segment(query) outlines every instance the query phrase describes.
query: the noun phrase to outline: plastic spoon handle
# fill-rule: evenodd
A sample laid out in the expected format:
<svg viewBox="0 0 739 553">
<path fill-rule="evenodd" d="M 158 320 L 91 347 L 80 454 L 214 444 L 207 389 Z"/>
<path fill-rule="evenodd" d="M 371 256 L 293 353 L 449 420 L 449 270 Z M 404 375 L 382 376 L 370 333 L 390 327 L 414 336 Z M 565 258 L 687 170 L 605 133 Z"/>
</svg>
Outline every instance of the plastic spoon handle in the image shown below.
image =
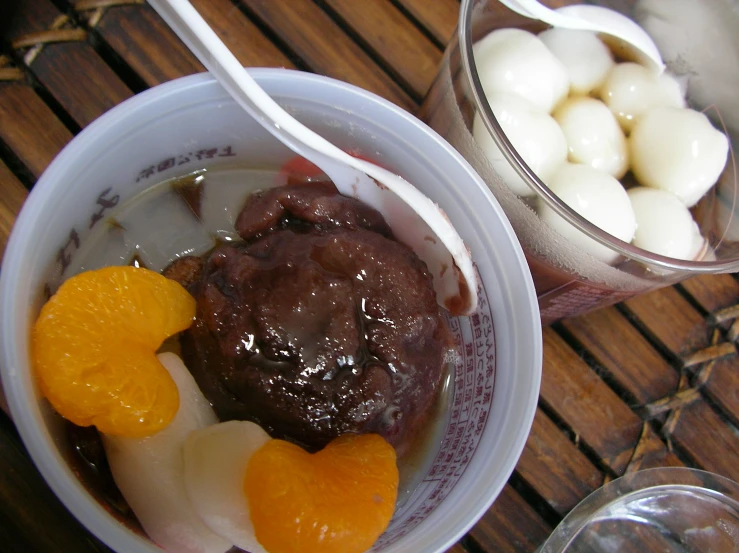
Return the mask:
<svg viewBox="0 0 739 553">
<path fill-rule="evenodd" d="M 517 4 L 522 11 L 527 12 L 532 15 L 529 16 L 544 22 L 555 27 L 579 30 L 592 30 L 596 32 L 601 32 L 601 29 L 595 30 L 591 22 L 576 17 L 563 15 L 541 4 L 536 0 L 508 0 L 509 2 Z"/>
<path fill-rule="evenodd" d="M 646 31 L 633 20 L 618 12 L 599 6 L 581 4 L 583 5 L 570 5 L 557 9 L 555 13 L 568 18 L 578 19 L 588 22 L 594 32 L 610 35 L 631 46 L 635 53 L 639 54 L 639 60 L 646 65 L 651 67 L 655 72 L 660 73 L 664 71 L 665 67 L 662 57 L 655 43 Z M 527 3 L 536 0 L 521 0 Z"/>
<path fill-rule="evenodd" d="M 537 19 L 554 27 L 578 30 L 587 30 L 617 38 L 637 53 L 639 59 L 657 73 L 661 73 L 665 68 L 659 51 L 649 35 L 634 21 L 616 11 L 598 6 L 588 5 L 572 5 L 554 10 L 545 7 L 536 0 L 499 0 L 510 9 L 528 18 Z"/>
<path fill-rule="evenodd" d="M 505 5 L 507 7 L 511 10 L 525 17 L 533 19 L 539 19 L 537 17 L 527 10 L 521 6 L 517 0 L 499 0 L 501 4 Z"/>
<path fill-rule="evenodd" d="M 283 143 L 300 155 L 311 161 L 324 170 L 343 170 L 354 179 L 362 177 L 358 171 L 350 166 L 350 156 L 333 145 L 297 121 L 277 104 L 255 81 L 190 3 L 186 0 L 149 0 L 150 4 L 176 33 L 234 99 L 257 121 Z M 344 162 L 344 169 L 324 153 L 319 152 L 318 148 Z M 338 173 L 339 180 L 344 180 Z"/>
<path fill-rule="evenodd" d="M 328 175 L 342 194 L 358 198 L 378 210 L 383 215 L 398 239 L 410 247 L 427 265 L 432 275 L 439 303 L 447 307 L 455 314 L 468 314 L 475 310 L 477 303 L 477 279 L 469 252 L 449 220 L 439 207 L 417 189 L 398 176 L 382 168 L 349 155 L 306 127 L 281 108 L 255 81 L 190 3 L 186 0 L 148 0 L 152 6 L 236 101 L 253 117 L 279 140 L 301 156 L 315 164 Z M 435 234 L 439 242 L 431 238 L 429 234 Z"/>
</svg>

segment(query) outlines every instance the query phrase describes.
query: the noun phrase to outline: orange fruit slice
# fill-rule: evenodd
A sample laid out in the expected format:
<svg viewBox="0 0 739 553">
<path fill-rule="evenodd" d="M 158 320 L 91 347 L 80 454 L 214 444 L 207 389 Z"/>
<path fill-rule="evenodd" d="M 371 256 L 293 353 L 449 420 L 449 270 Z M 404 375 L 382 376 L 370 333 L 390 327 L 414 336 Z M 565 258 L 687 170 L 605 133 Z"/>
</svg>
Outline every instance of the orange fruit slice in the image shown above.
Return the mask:
<svg viewBox="0 0 739 553">
<path fill-rule="evenodd" d="M 310 454 L 294 444 L 280 440 L 271 440 L 254 453 L 248 462 L 244 484 L 256 537 L 266 550 L 272 553 L 358 553 L 368 550 L 388 525 L 394 512 L 399 478 L 394 449 L 379 434 L 347 435 L 337 438 L 316 454 Z"/>
<path fill-rule="evenodd" d="M 142 437 L 153 434 L 165 427 L 173 418 L 179 406 L 179 397 L 176 385 L 167 371 L 156 358 L 155 352 L 166 338 L 189 327 L 195 315 L 195 301 L 185 289 L 177 283 L 147 269 L 120 266 L 85 272 L 66 280 L 54 296 L 44 305 L 32 331 L 32 360 L 41 390 L 59 414 L 80 426 L 96 425 L 102 433 L 132 437 Z"/>
</svg>

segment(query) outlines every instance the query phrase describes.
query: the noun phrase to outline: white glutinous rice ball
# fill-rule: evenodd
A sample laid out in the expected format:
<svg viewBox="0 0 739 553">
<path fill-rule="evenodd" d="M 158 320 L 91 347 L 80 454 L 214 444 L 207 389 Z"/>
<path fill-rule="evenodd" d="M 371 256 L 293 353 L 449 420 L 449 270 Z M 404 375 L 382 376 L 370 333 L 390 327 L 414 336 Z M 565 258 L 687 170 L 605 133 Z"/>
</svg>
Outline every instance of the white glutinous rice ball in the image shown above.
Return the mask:
<svg viewBox="0 0 739 553">
<path fill-rule="evenodd" d="M 139 439 L 103 435 L 102 440 L 114 480 L 142 526 L 151 539 L 168 553 L 222 553 L 232 548 L 232 544 L 214 533 L 205 525 L 191 504 L 185 487 L 183 450 L 185 441 L 190 433 L 219 422 L 210 405 L 203 395 L 192 376 L 179 357 L 172 353 L 162 353 L 157 356 L 177 385 L 180 403 L 177 413 L 170 424 L 154 435 Z"/>
<path fill-rule="evenodd" d="M 614 65 L 613 55 L 607 46 L 591 31 L 552 28 L 542 32 L 538 36 L 547 47 L 566 68 L 569 76 L 571 93 L 585 95 L 601 86 Z"/>
<path fill-rule="evenodd" d="M 496 93 L 516 94 L 527 99 L 544 112 L 550 113 L 557 104 L 566 97 L 569 89 L 569 81 L 566 68 L 548 49 L 536 35 L 519 29 L 500 29 L 490 33 L 474 45 L 473 50 L 477 71 L 486 97 Z"/>
<path fill-rule="evenodd" d="M 562 201 L 587 220 L 613 236 L 627 243 L 633 239 L 636 223 L 630 200 L 623 186 L 614 178 L 587 165 L 575 164 L 566 164 L 560 168 L 547 183 L 552 192 Z M 539 198 L 538 212 L 541 218 L 564 237 L 595 257 L 606 263 L 613 263 L 620 255 L 594 240 L 570 224 Z"/>
<path fill-rule="evenodd" d="M 489 97 L 489 104 L 511 144 L 540 179 L 546 180 L 565 162 L 567 155 L 567 145 L 563 133 L 554 119 L 523 98 L 504 94 L 494 94 Z M 523 180 L 505 158 L 485 126 L 478 112 L 473 121 L 473 137 L 500 176 L 513 192 L 521 196 L 530 196 L 536 194 Z"/>
<path fill-rule="evenodd" d="M 679 83 L 666 72 L 658 76 L 644 66 L 629 62 L 616 65 L 608 75 L 600 91 L 600 96 L 617 118 L 623 129 L 628 132 L 632 129 L 636 122 L 650 110 L 659 107 L 685 107 L 684 93 Z"/>
<path fill-rule="evenodd" d="M 669 192 L 662 190 L 644 187 L 631 188 L 628 193 L 636 219 L 637 226 L 633 241 L 633 245 L 656 254 L 679 259 L 691 259 L 694 252 L 694 241 L 695 223 L 688 208 L 675 196 Z"/>
<path fill-rule="evenodd" d="M 192 432 L 186 440 L 184 448 L 185 484 L 190 499 L 195 509 L 209 528 L 238 547 L 251 553 L 266 553 L 256 538 L 250 515 L 248 500 L 243 486 L 248 462 L 252 455 L 271 438 L 260 426 L 252 422 L 235 420 L 217 424 Z"/>
<path fill-rule="evenodd" d="M 675 108 L 657 108 L 645 115 L 634 128 L 629 140 L 632 170 L 639 183 L 646 186 L 663 189 L 673 193 L 689 207 L 695 205 L 706 192 L 716 183 L 726 164 L 729 148 L 728 138 L 715 128 L 704 114 L 691 109 Z"/>
<path fill-rule="evenodd" d="M 555 111 L 554 116 L 565 136 L 568 147 L 568 158 L 571 162 L 585 164 L 619 179 L 625 175 L 629 166 L 627 142 L 622 130 L 611 111 L 599 100 L 587 97 L 573 97 L 568 100 Z"/>
</svg>

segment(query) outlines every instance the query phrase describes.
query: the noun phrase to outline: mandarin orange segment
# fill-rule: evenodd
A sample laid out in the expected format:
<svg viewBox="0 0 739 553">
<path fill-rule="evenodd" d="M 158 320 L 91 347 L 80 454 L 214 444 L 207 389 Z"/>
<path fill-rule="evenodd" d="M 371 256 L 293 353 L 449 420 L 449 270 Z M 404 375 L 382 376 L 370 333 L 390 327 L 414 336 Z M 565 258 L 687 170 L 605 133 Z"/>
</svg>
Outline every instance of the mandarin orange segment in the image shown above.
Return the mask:
<svg viewBox="0 0 739 553">
<path fill-rule="evenodd" d="M 167 371 L 156 358 L 155 352 L 166 338 L 189 327 L 195 315 L 195 301 L 181 285 L 150 270 L 132 267 L 108 267 L 79 274 L 65 281 L 54 296 L 44 305 L 32 331 L 32 356 L 34 368 L 42 391 L 57 412 L 79 426 L 96 425 L 101 432 L 113 435 L 142 437 L 153 434 L 165 427 L 173 418 L 179 406 L 177 386 Z"/>
<path fill-rule="evenodd" d="M 310 454 L 294 444 L 280 440 L 271 440 L 254 453 L 247 465 L 244 486 L 257 539 L 269 553 L 359 553 L 368 550 L 388 525 L 394 512 L 399 478 L 394 449 L 379 434 L 346 435 L 336 439 L 319 452 Z"/>
</svg>

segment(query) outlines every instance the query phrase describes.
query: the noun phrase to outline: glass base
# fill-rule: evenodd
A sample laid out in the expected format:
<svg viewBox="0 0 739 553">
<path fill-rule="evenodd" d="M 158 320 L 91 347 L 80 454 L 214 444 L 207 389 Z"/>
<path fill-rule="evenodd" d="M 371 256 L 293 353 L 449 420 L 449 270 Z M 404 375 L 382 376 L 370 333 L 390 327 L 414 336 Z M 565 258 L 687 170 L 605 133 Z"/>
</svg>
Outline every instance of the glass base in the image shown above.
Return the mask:
<svg viewBox="0 0 739 553">
<path fill-rule="evenodd" d="M 538 553 L 645 553 L 649 552 L 672 553 L 727 553 L 739 551 L 739 484 L 720 476 L 699 470 L 683 468 L 658 468 L 641 471 L 622 477 L 602 487 L 582 501 L 560 524 Z"/>
</svg>

